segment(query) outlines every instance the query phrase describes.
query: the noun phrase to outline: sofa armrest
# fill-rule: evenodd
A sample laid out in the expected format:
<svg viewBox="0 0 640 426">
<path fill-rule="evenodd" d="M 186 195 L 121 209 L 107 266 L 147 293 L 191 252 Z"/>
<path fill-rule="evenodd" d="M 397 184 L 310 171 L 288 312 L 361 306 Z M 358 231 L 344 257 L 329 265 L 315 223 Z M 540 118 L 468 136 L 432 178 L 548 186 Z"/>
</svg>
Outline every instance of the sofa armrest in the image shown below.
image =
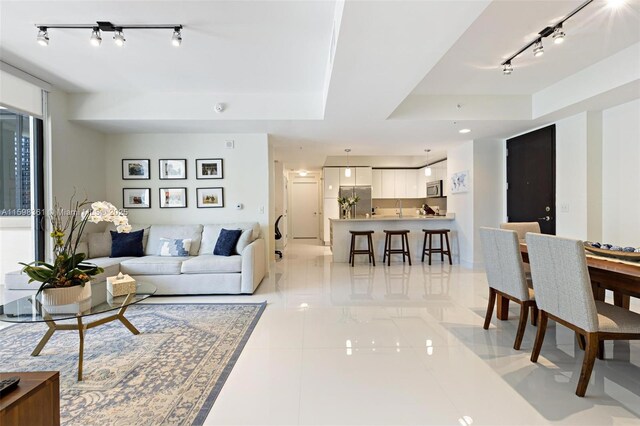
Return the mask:
<svg viewBox="0 0 640 426">
<path fill-rule="evenodd" d="M 266 255 L 265 257 L 266 244 L 264 238 L 258 238 L 246 247 L 242 252 L 241 293 L 246 294 L 252 294 L 264 277 L 266 273 Z"/>
</svg>

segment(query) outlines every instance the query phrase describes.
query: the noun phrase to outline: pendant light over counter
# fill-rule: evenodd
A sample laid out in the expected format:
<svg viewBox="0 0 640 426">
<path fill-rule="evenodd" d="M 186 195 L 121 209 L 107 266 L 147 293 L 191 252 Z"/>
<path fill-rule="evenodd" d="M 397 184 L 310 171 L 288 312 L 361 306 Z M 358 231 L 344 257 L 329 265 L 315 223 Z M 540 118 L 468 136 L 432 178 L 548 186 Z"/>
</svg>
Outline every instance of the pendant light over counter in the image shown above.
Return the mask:
<svg viewBox="0 0 640 426">
<path fill-rule="evenodd" d="M 432 170 L 429 164 L 428 158 L 428 154 L 430 151 L 430 149 L 425 149 L 426 154 L 427 158 L 426 160 L 427 164 L 424 170 L 425 176 L 428 177 L 432 175 Z"/>
<path fill-rule="evenodd" d="M 345 151 L 347 154 L 347 167 L 346 167 L 344 172 L 346 177 L 348 178 L 351 177 L 351 169 L 349 165 L 349 154 L 351 151 L 351 149 L 345 149 Z"/>
</svg>

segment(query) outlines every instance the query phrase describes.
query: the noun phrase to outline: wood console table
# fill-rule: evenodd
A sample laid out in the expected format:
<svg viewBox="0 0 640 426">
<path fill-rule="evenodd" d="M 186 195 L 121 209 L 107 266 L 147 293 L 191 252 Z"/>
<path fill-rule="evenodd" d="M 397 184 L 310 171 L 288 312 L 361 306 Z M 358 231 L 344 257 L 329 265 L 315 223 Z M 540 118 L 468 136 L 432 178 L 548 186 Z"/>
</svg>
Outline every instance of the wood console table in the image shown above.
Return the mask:
<svg viewBox="0 0 640 426">
<path fill-rule="evenodd" d="M 21 377 L 17 387 L 0 398 L 0 425 L 7 426 L 39 425 L 46 426 L 60 426 L 60 418 L 59 372 L 18 372 L 14 373 L 0 373 L 0 380 L 15 376 Z"/>
</svg>

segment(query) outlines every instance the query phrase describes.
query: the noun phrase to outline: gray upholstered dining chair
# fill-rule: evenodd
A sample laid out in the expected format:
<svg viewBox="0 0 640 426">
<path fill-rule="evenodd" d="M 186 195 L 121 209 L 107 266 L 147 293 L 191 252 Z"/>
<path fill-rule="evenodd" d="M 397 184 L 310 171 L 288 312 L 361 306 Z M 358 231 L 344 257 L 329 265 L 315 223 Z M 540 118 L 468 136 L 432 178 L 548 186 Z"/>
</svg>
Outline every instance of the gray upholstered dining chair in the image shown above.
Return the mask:
<svg viewBox="0 0 640 426">
<path fill-rule="evenodd" d="M 576 393 L 580 397 L 584 396 L 587 388 L 596 357 L 599 353 L 603 353 L 603 340 L 623 340 L 640 339 L 640 314 L 626 309 L 594 300 L 583 242 L 564 238 L 539 234 L 527 234 L 526 238 L 539 314 L 537 335 L 531 357 L 531 362 L 537 362 L 544 339 L 548 318 L 552 319 L 585 337 L 586 341 L 584 359 Z"/>
<path fill-rule="evenodd" d="M 486 272 L 489 286 L 489 299 L 483 329 L 489 329 L 497 294 L 521 305 L 519 324 L 513 348 L 519 351 L 524 334 L 529 310 L 532 309 L 532 315 L 536 315 L 536 304 L 533 292 L 528 285 L 520 252 L 517 232 L 483 227 L 479 229 Z"/>
<path fill-rule="evenodd" d="M 538 222 L 509 222 L 507 223 L 501 223 L 500 226 L 501 229 L 510 230 L 516 231 L 520 242 L 525 242 L 525 237 L 526 233 L 541 233 L 540 226 Z"/>
</svg>

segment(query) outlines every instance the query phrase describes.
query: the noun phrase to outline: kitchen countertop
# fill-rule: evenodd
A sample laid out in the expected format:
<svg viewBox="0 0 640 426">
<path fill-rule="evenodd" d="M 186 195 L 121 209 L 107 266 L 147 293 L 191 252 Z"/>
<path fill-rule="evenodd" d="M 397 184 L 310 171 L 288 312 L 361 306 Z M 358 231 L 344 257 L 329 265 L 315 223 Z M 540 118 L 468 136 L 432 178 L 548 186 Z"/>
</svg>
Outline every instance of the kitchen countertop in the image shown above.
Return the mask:
<svg viewBox="0 0 640 426">
<path fill-rule="evenodd" d="M 369 218 L 341 219 L 329 219 L 330 221 L 335 222 L 355 222 L 388 221 L 439 221 L 455 220 L 455 213 L 447 213 L 447 216 L 436 216 L 432 215 L 424 216 L 405 216 L 401 218 L 396 216 L 373 216 Z"/>
</svg>

